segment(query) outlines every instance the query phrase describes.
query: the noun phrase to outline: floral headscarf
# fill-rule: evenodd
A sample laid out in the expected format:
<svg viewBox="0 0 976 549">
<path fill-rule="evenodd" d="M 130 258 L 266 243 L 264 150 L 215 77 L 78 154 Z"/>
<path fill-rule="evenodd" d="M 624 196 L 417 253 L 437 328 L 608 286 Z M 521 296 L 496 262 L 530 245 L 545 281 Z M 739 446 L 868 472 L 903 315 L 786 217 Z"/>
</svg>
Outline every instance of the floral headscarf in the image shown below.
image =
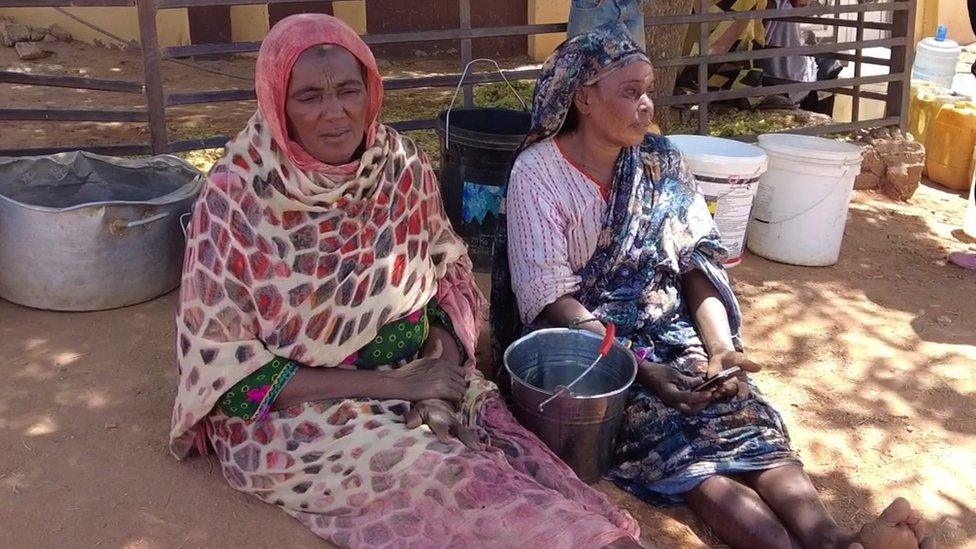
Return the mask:
<svg viewBox="0 0 976 549">
<path fill-rule="evenodd" d="M 609 75 L 613 71 L 634 62 L 650 62 L 646 55 L 633 40 L 622 22 L 602 26 L 592 31 L 563 42 L 546 61 L 541 70 L 534 94 L 531 128 L 521 146 L 523 150 L 533 144 L 555 136 L 563 126 L 577 91 L 586 85 L 590 85 Z"/>
</svg>

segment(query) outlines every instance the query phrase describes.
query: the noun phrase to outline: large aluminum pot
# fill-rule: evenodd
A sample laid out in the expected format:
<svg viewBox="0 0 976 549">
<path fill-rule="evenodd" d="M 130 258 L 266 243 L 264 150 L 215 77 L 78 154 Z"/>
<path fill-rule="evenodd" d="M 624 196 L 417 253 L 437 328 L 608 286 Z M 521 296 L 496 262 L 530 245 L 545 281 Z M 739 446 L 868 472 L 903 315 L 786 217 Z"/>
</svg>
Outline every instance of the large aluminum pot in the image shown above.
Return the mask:
<svg viewBox="0 0 976 549">
<path fill-rule="evenodd" d="M 134 160 L 77 152 L 34 157 L 0 158 L 0 297 L 28 307 L 65 311 L 88 311 L 121 307 L 149 300 L 174 289 L 179 284 L 185 244 L 181 216 L 189 212 L 202 184 L 201 172 L 177 157 L 166 156 Z"/>
<path fill-rule="evenodd" d="M 609 469 L 629 389 L 636 377 L 637 363 L 633 354 L 616 342 L 606 357 L 572 388 L 572 395 L 561 394 L 540 409 L 540 405 L 553 396 L 559 386 L 565 386 L 580 375 L 597 356 L 601 343 L 600 337 L 588 331 L 559 328 L 539 330 L 513 343 L 505 353 L 504 364 L 511 377 L 515 416 L 519 422 L 535 434 L 585 482 L 594 483 Z"/>
</svg>

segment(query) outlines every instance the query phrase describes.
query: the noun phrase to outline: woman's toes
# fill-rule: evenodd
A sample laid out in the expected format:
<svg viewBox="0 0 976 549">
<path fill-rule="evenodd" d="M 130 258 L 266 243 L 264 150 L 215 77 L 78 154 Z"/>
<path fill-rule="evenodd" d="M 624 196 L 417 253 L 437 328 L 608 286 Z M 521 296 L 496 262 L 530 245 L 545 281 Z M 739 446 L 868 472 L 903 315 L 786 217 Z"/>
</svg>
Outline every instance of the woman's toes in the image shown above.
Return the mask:
<svg viewBox="0 0 976 549">
<path fill-rule="evenodd" d="M 879 519 L 890 525 L 895 525 L 906 522 L 910 518 L 912 511 L 910 503 L 904 498 L 898 497 L 880 514 Z"/>
</svg>

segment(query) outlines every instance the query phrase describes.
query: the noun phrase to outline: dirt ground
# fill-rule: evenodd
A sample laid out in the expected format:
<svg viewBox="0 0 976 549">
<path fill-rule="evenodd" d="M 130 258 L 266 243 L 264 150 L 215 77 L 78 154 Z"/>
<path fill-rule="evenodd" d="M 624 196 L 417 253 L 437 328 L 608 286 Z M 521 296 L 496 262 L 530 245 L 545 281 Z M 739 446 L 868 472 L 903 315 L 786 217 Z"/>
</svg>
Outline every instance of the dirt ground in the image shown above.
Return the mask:
<svg viewBox="0 0 976 549">
<path fill-rule="evenodd" d="M 908 497 L 926 513 L 941 547 L 976 547 L 976 351 L 976 274 L 945 264 L 946 252 L 967 247 L 952 233 L 962 224 L 964 199 L 933 187 L 923 187 L 908 206 L 863 192 L 856 195 L 841 261 L 835 267 L 814 269 L 780 265 L 751 256 L 732 272 L 745 311 L 747 352 L 768 368 L 757 376 L 760 386 L 785 417 L 795 445 L 835 517 L 846 526 L 861 524 L 899 494 Z M 289 517 L 228 488 L 214 463 L 201 457 L 178 464 L 165 450 L 176 377 L 173 321 L 175 293 L 142 305 L 108 312 L 69 314 L 29 310 L 0 300 L 0 353 L 4 383 L 0 387 L 0 547 L 170 548 L 250 546 L 317 547 L 323 545 Z M 142 80 L 139 55 L 77 44 L 46 44 L 56 55 L 36 63 L 21 63 L 10 49 L 0 48 L 0 67 L 42 73 Z M 148 140 L 148 132 L 138 124 L 4 123 L 0 129 L 0 148 L 117 143 Z M 657 511 L 604 484 L 600 486 L 639 518 L 646 538 L 664 547 L 702 547 L 716 542 L 705 527 L 684 509 Z M 63 108 L 137 108 L 142 97 L 121 94 L 0 85 L 0 104 L 12 108 L 58 105 Z M 180 139 L 235 133 L 254 109 L 253 103 L 244 102 L 171 109 L 170 130 Z M 167 90 L 190 91 L 250 86 L 253 59 L 196 62 L 196 66 L 238 75 L 234 78 L 166 63 Z M 388 109 L 386 121 L 431 116 L 447 104 L 447 91 L 391 93 L 409 101 L 409 110 Z M 383 68 L 386 74 L 416 74 L 439 70 L 436 60 Z"/>
<path fill-rule="evenodd" d="M 964 199 L 936 188 L 923 187 L 911 205 L 896 204 L 873 194 L 857 193 L 840 264 L 827 268 L 803 268 L 772 263 L 751 255 L 732 273 L 745 310 L 747 351 L 768 368 L 757 376 L 760 386 L 784 415 L 796 447 L 835 517 L 846 526 L 860 524 L 899 494 L 910 498 L 927 516 L 942 547 L 976 547 L 976 373 L 976 318 L 973 314 L 976 274 L 944 263 L 946 252 L 967 247 L 951 234 L 962 224 Z M 0 351 L 5 379 L 0 391 L 0 547 L 170 548 L 201 547 L 316 547 L 322 544 L 287 516 L 226 486 L 215 463 L 200 457 L 179 464 L 165 450 L 176 379 L 173 320 L 175 293 L 142 305 L 106 312 L 71 314 L 29 310 L 0 300 Z M 684 509 L 657 511 L 604 484 L 600 486 L 639 518 L 646 538 L 664 547 L 702 547 L 715 541 L 706 528 Z"/>
</svg>

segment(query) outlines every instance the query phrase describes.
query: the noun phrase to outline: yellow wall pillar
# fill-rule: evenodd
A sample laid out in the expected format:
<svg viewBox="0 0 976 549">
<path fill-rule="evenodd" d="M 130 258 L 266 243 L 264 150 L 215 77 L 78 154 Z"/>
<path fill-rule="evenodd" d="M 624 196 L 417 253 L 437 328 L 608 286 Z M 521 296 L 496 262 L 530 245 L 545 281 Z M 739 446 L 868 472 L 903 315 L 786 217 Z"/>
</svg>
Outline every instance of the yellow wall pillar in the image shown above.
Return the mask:
<svg viewBox="0 0 976 549">
<path fill-rule="evenodd" d="M 566 23 L 568 19 L 570 0 L 528 0 L 528 24 L 536 24 Z M 566 37 L 565 33 L 535 34 L 528 37 L 528 54 L 534 61 L 544 61 L 552 52 Z"/>
<path fill-rule="evenodd" d="M 236 42 L 257 42 L 263 40 L 269 30 L 269 13 L 267 4 L 257 4 L 253 5 L 237 5 L 231 7 L 232 39 Z M 366 0 L 335 0 L 332 5 L 334 15 L 347 23 L 360 34 L 366 34 Z"/>
<path fill-rule="evenodd" d="M 957 42 L 964 45 L 976 42 L 976 38 L 970 24 L 967 3 L 961 0 L 918 0 L 916 10 L 915 35 L 916 41 L 929 37 L 934 36 L 939 25 L 946 25 L 948 32 L 948 37 Z"/>
<path fill-rule="evenodd" d="M 916 41 L 928 36 L 934 35 L 937 26 L 935 22 L 938 16 L 938 10 L 939 0 L 918 0 L 916 6 L 915 37 Z"/>
<path fill-rule="evenodd" d="M 161 46 L 166 46 L 187 45 L 191 43 L 188 12 L 184 7 L 180 9 L 163 10 L 157 11 L 157 30 L 159 38 L 159 42 Z M 138 40 L 138 23 L 137 8 L 133 7 L 133 19 L 136 20 L 136 40 Z"/>
<path fill-rule="evenodd" d="M 334 15 L 349 24 L 355 31 L 361 35 L 367 34 L 367 27 L 366 0 L 338 0 L 333 2 L 332 7 Z"/>
<path fill-rule="evenodd" d="M 230 7 L 231 29 L 231 39 L 236 42 L 261 42 L 268 31 L 269 17 L 267 4 L 255 4 L 253 5 L 235 5 Z"/>
<path fill-rule="evenodd" d="M 35 27 L 48 27 L 56 23 L 72 34 L 73 38 L 85 42 L 91 43 L 96 39 L 106 43 L 114 43 L 114 40 L 50 7 L 33 7 L 29 8 L 12 8 L 0 9 L 0 15 L 12 17 L 19 23 Z M 68 7 L 65 11 L 123 39 L 139 41 L 138 15 L 136 7 Z M 161 10 L 157 14 L 157 23 L 159 42 L 161 46 L 171 46 L 186 45 L 190 43 L 189 23 L 186 9 Z"/>
</svg>

